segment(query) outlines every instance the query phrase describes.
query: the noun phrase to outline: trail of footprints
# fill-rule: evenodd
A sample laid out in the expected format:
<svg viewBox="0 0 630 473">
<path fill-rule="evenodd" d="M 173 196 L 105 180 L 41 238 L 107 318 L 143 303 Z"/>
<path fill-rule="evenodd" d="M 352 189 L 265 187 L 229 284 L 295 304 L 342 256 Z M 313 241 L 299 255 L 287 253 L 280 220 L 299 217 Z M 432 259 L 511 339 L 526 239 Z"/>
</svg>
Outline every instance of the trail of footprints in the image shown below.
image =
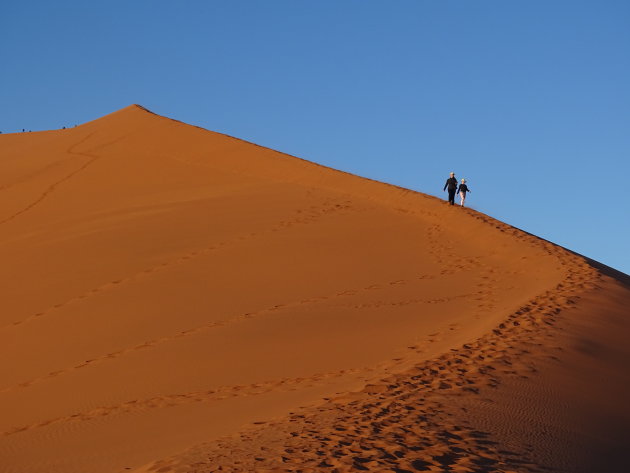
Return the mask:
<svg viewBox="0 0 630 473">
<path fill-rule="evenodd" d="M 117 288 L 123 284 L 132 282 L 156 273 L 209 254 L 222 248 L 247 240 L 297 225 L 315 223 L 327 214 L 352 210 L 356 211 L 349 200 L 337 201 L 328 200 L 323 206 L 312 206 L 306 210 L 297 210 L 299 216 L 289 220 L 282 220 L 267 230 L 243 234 L 235 238 L 216 242 L 209 246 L 186 253 L 175 258 L 158 264 L 131 275 L 114 280 L 93 288 L 79 295 L 35 313 L 23 319 L 4 326 L 0 329 L 18 326 L 31 322 L 60 310 L 72 304 L 81 302 L 91 297 L 106 291 Z M 439 243 L 444 237 L 440 226 L 436 225 L 428 230 L 430 245 L 429 251 L 443 267 L 441 275 L 450 274 L 473 267 L 479 263 L 479 258 L 462 258 L 452 253 L 446 253 L 442 251 L 443 245 Z"/>
<path fill-rule="evenodd" d="M 133 400 L 120 404 L 99 407 L 91 410 L 50 419 L 34 424 L 15 427 L 1 433 L 2 436 L 9 436 L 35 429 L 61 423 L 75 423 L 89 421 L 109 416 L 125 414 L 131 414 L 151 409 L 172 407 L 189 403 L 218 401 L 231 398 L 260 395 L 271 392 L 289 391 L 306 387 L 312 387 L 336 378 L 344 377 L 359 372 L 357 368 L 321 373 L 316 373 L 308 377 L 284 378 L 265 381 L 251 384 L 222 386 L 206 390 L 168 395 L 156 396 L 152 398 L 137 400 Z"/>
<path fill-rule="evenodd" d="M 247 240 L 294 226 L 315 223 L 325 215 L 338 212 L 355 211 L 350 201 L 327 201 L 321 207 L 313 206 L 306 210 L 297 210 L 299 216 L 289 220 L 282 220 L 268 229 L 258 232 L 250 232 L 229 240 L 218 241 L 209 246 L 186 253 L 171 260 L 160 263 L 129 276 L 124 277 L 102 284 L 68 300 L 57 303 L 50 307 L 0 328 L 8 328 L 14 326 L 19 326 L 51 314 L 75 303 L 79 303 L 91 297 L 109 290 L 118 288 L 123 284 L 132 282 L 178 265 L 186 263 L 193 259 L 207 255 L 222 248 Z M 430 241 L 429 253 L 433 255 L 442 266 L 441 275 L 453 274 L 459 271 L 469 269 L 479 264 L 479 258 L 463 258 L 451 252 L 443 252 L 444 245 L 440 244 L 440 240 L 444 240 L 440 226 L 436 225 L 428 230 Z"/>
<path fill-rule="evenodd" d="M 461 420 L 461 413 L 454 411 L 448 399 L 463 395 L 483 395 L 484 390 L 497 388 L 506 376 L 526 378 L 534 372 L 539 358 L 548 356 L 548 350 L 532 350 L 532 347 L 551 347 L 554 328 L 560 317 L 575 304 L 583 293 L 596 288 L 599 274 L 581 259 L 560 248 L 488 219 L 489 223 L 557 257 L 566 271 L 564 279 L 553 289 L 537 296 L 511 314 L 491 332 L 475 341 L 430 360 L 418 364 L 405 372 L 386 377 L 379 383 L 366 386 L 361 392 L 344 395 L 321 406 L 307 408 L 286 418 L 258 425 L 210 444 L 203 444 L 175 457 L 155 462 L 148 470 L 155 473 L 268 472 L 304 473 L 323 472 L 339 473 L 363 471 L 408 473 L 420 471 L 505 473 L 546 471 L 545 467 L 527 461 L 527 446 L 520 451 L 509 451 L 501 448 L 490 436 Z M 485 294 L 492 284 L 492 275 L 489 270 L 480 283 Z"/>
<path fill-rule="evenodd" d="M 41 317 L 49 315 L 71 304 L 81 302 L 88 298 L 127 283 L 132 282 L 178 265 L 186 263 L 193 259 L 207 255 L 222 248 L 247 240 L 295 226 L 315 223 L 323 217 L 333 213 L 355 211 L 350 201 L 327 201 L 321 207 L 313 206 L 305 211 L 299 211 L 299 215 L 293 219 L 280 221 L 268 229 L 257 232 L 246 233 L 232 239 L 215 242 L 207 247 L 195 250 L 176 257 L 171 260 L 160 263 L 131 275 L 114 280 L 103 284 L 65 301 L 57 303 L 49 308 L 33 314 L 21 320 L 0 328 L 7 328 L 13 326 L 18 326 L 36 320 Z"/>
<path fill-rule="evenodd" d="M 384 362 L 377 367 L 348 370 L 332 373 L 316 374 L 307 378 L 283 379 L 245 386 L 226 386 L 211 390 L 157 397 L 143 400 L 134 400 L 118 405 L 101 407 L 87 412 L 76 413 L 72 415 L 44 421 L 36 424 L 16 427 L 1 433 L 6 436 L 61 423 L 89 421 L 112 415 L 129 413 L 152 408 L 164 408 L 191 402 L 206 402 L 217 401 L 231 397 L 256 395 L 281 389 L 296 389 L 332 378 L 349 375 L 361 371 L 367 373 L 377 368 L 381 372 L 388 372 L 394 370 L 405 361 L 401 358 Z M 281 310 L 286 310 L 306 304 L 314 304 L 342 297 L 350 297 L 366 292 L 428 279 L 435 279 L 434 275 L 420 275 L 411 280 L 399 279 L 371 285 L 356 289 L 343 290 L 327 296 L 317 296 L 286 304 L 279 304 L 254 312 L 240 314 L 221 321 L 213 322 L 183 331 L 173 335 L 146 341 L 140 344 L 88 360 L 73 367 L 57 370 L 41 377 L 33 379 L 2 389 L 0 393 L 19 388 L 26 388 L 36 383 L 52 379 L 67 373 L 100 363 L 115 359 L 133 351 L 149 348 L 206 330 L 241 322 Z M 391 302 L 392 305 L 404 305 L 412 303 L 443 303 L 457 298 L 470 297 L 471 293 L 444 298 L 433 299 Z M 446 267 L 451 271 L 468 269 L 455 259 L 452 268 Z M 441 339 L 439 332 L 431 335 L 427 342 L 432 343 Z M 424 351 L 418 346 L 408 347 L 417 353 Z M 357 309 L 364 308 L 366 304 L 354 304 Z M 187 257 L 181 257 L 176 261 L 185 261 Z M 454 330 L 457 324 L 451 324 L 450 330 Z M 383 303 L 375 302 L 376 307 Z"/>
<path fill-rule="evenodd" d="M 125 138 L 124 136 L 109 142 L 97 146 L 85 152 L 74 151 L 74 149 L 90 139 L 96 132 L 89 134 L 78 142 L 68 148 L 67 153 L 72 155 L 86 157 L 90 159 L 60 179 L 51 184 L 36 198 L 32 202 L 13 214 L 0 220 L 0 225 L 13 220 L 23 214 L 27 212 L 39 204 L 51 194 L 62 184 L 84 170 L 101 157 L 90 153 L 97 150 L 120 141 Z M 0 188 L 2 190 L 12 187 L 13 184 Z"/>
<path fill-rule="evenodd" d="M 129 347 L 87 360 L 72 367 L 56 370 L 43 376 L 31 379 L 18 384 L 0 389 L 0 393 L 11 391 L 17 388 L 26 388 L 40 382 L 46 381 L 68 373 L 104 362 L 113 360 L 135 351 L 155 347 L 162 344 L 208 330 L 215 329 L 238 323 L 242 323 L 254 318 L 309 305 L 322 303 L 341 298 L 351 298 L 366 292 L 378 290 L 392 286 L 410 283 L 435 278 L 430 275 L 420 275 L 411 280 L 395 280 L 367 286 L 361 288 L 338 291 L 332 294 L 315 296 L 284 304 L 276 304 L 260 310 L 235 315 L 219 321 L 211 322 L 173 334 L 145 341 L 136 345 Z M 416 303 L 423 302 L 431 304 L 448 302 L 450 300 L 469 296 L 469 293 L 448 298 L 435 299 L 391 302 L 390 305 L 405 305 L 409 303 Z M 351 304 L 352 307 L 360 309 L 370 304 Z M 375 302 L 376 307 L 384 303 Z"/>
<path fill-rule="evenodd" d="M 129 353 L 150 348 L 204 331 L 246 321 L 256 317 L 261 317 L 282 310 L 288 310 L 308 304 L 314 304 L 342 297 L 351 297 L 367 291 L 377 290 L 390 286 L 412 283 L 408 280 L 393 280 L 356 289 L 345 290 L 331 295 L 317 296 L 294 302 L 274 305 L 257 311 L 240 314 L 218 321 L 211 322 L 173 334 L 145 341 L 134 346 L 125 348 L 86 360 L 72 367 L 59 369 L 42 376 L 0 389 L 0 394 L 16 389 L 27 388 L 35 384 L 56 378 L 65 374 L 101 363 L 117 359 Z M 182 264 L 194 257 L 210 253 L 214 250 L 248 237 L 241 236 L 233 240 L 216 243 L 206 248 L 182 255 L 175 259 L 144 270 L 131 276 L 110 282 L 63 303 L 56 304 L 47 311 L 41 312 L 14 324 L 19 325 L 35 318 L 45 315 L 108 289 L 178 264 Z M 301 224 L 313 223 L 326 213 L 344 211 L 352 208 L 349 201 L 344 201 L 342 204 L 328 201 L 321 207 L 312 207 L 305 211 L 299 211 L 300 215 L 297 219 L 280 222 L 264 233 L 273 232 L 296 223 Z M 356 309 L 363 309 L 368 307 L 399 306 L 414 304 L 438 304 L 461 298 L 471 297 L 471 294 L 462 294 L 449 297 L 426 299 L 413 299 L 388 302 L 376 301 L 369 303 L 349 304 Z M 478 264 L 478 258 L 461 258 L 449 252 L 443 262 L 442 275 L 470 269 Z M 439 253 L 441 246 L 439 242 L 441 236 L 431 243 L 434 252 Z M 434 275 L 418 275 L 413 280 L 435 279 Z M 257 236 L 261 233 L 249 233 L 249 237 Z"/>
</svg>

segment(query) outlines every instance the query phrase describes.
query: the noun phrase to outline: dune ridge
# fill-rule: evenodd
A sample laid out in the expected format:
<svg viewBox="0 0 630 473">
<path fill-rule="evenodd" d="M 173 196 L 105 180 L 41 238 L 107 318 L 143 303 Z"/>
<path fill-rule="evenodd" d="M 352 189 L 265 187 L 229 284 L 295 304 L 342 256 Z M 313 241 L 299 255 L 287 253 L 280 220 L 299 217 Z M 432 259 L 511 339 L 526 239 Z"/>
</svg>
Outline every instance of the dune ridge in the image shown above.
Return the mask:
<svg viewBox="0 0 630 473">
<path fill-rule="evenodd" d="M 615 432 L 623 433 L 630 416 L 622 400 L 630 384 L 623 366 L 630 358 L 620 336 L 627 333 L 627 283 L 619 276 L 578 255 L 473 210 L 449 207 L 437 198 L 341 172 L 234 138 L 153 114 L 140 106 L 132 106 L 72 129 L 0 136 L 0 250 L 5 266 L 0 333 L 5 355 L 0 363 L 0 472 L 222 471 L 547 471 L 587 471 L 603 453 L 613 466 L 627 444 L 594 420 L 604 414 L 615 417 Z M 563 392 L 561 386 L 576 386 L 576 392 Z"/>
</svg>

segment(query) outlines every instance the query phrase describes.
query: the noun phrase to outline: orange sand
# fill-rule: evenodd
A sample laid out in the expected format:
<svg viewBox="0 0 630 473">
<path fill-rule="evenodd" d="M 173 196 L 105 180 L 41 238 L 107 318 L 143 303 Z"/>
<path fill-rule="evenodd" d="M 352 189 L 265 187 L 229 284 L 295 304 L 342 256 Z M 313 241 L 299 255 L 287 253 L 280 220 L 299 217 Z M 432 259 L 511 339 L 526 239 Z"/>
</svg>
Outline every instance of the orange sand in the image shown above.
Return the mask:
<svg viewBox="0 0 630 473">
<path fill-rule="evenodd" d="M 448 206 L 438 199 L 322 167 L 278 152 L 152 114 L 139 106 L 132 106 L 74 129 L 0 136 L 0 255 L 3 265 L 0 323 L 0 473 L 65 473 L 259 471 L 539 471 L 548 466 L 564 472 L 613 470 L 626 456 L 630 418 L 628 283 L 624 276 L 469 209 Z"/>
</svg>

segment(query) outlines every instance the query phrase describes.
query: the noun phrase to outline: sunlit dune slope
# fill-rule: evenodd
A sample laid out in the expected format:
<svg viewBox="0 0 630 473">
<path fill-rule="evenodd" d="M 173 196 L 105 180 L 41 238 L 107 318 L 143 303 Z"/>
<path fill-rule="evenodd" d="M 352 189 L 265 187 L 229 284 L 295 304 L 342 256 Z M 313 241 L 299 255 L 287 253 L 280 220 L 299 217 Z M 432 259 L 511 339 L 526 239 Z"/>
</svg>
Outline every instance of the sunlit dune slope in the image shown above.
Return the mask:
<svg viewBox="0 0 630 473">
<path fill-rule="evenodd" d="M 325 398 L 398 377 L 467 344 L 478 343 L 525 305 L 552 290 L 566 299 L 595 288 L 596 272 L 576 256 L 473 211 L 447 205 L 433 197 L 343 173 L 240 140 L 155 115 L 136 105 L 72 129 L 0 136 L 0 254 L 3 278 L 0 319 L 0 472 L 92 473 L 125 471 L 270 418 L 282 418 L 302 406 L 315 406 Z"/>
</svg>

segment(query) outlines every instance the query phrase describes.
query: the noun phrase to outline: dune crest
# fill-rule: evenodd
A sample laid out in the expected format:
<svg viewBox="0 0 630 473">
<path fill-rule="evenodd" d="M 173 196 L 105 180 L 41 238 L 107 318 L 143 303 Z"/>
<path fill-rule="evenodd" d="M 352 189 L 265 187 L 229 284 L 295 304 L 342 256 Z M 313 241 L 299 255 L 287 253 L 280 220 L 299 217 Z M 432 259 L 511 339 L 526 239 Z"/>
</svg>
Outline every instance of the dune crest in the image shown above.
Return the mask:
<svg viewBox="0 0 630 473">
<path fill-rule="evenodd" d="M 436 198 L 341 172 L 234 138 L 165 118 L 135 105 L 72 129 L 0 136 L 0 250 L 4 267 L 0 337 L 4 351 L 0 367 L 0 472 L 147 472 L 285 471 L 535 471 L 549 466 L 567 472 L 587 467 L 604 453 L 613 467 L 628 443 L 622 438 L 630 416 L 623 400 L 630 386 L 625 367 L 630 358 L 622 336 L 627 333 L 628 283 L 584 258 L 470 209 L 453 208 Z"/>
</svg>

